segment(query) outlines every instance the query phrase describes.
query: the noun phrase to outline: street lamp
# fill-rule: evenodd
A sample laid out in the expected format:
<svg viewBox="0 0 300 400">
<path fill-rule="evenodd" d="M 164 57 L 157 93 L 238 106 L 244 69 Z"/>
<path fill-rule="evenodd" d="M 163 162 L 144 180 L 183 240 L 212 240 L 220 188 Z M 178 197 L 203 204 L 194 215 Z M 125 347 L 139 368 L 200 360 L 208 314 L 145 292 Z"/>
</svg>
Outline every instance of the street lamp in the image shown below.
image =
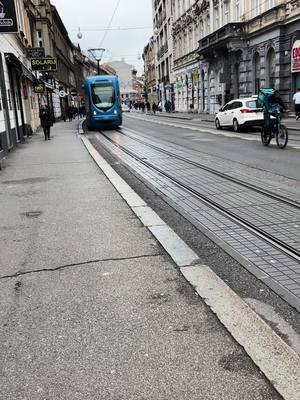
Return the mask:
<svg viewBox="0 0 300 400">
<path fill-rule="evenodd" d="M 94 49 L 89 49 L 88 51 L 91 55 L 97 62 L 97 67 L 98 75 L 100 75 L 100 62 L 102 58 L 103 54 L 105 51 L 105 49 L 103 48 L 98 48 Z"/>
</svg>

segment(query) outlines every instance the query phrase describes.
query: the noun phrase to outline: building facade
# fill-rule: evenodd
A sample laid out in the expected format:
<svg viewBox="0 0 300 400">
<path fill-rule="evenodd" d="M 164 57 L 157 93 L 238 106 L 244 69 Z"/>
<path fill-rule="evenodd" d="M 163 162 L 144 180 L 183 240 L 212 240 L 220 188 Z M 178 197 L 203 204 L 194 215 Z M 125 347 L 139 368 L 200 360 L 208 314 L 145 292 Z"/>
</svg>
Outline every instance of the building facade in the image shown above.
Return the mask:
<svg viewBox="0 0 300 400">
<path fill-rule="evenodd" d="M 39 112 L 41 104 L 48 104 L 53 117 L 53 121 L 63 117 L 68 107 L 73 105 L 78 100 L 84 77 L 85 57 L 81 54 L 81 50 L 71 42 L 66 29 L 55 7 L 51 5 L 50 0 L 15 0 L 17 19 L 15 28 L 10 34 L 0 29 L 0 160 L 21 141 L 37 129 L 40 125 Z M 32 71 L 31 58 L 29 52 L 31 48 L 36 48 L 43 53 L 45 57 L 51 57 L 57 59 L 57 71 Z M 1 16 L 5 15 L 8 9 L 6 0 L 1 2 Z M 77 96 L 72 96 L 71 94 L 76 92 Z"/>
<path fill-rule="evenodd" d="M 212 113 L 216 112 L 222 104 L 233 98 L 250 96 L 258 93 L 260 87 L 271 87 L 279 90 L 288 107 L 291 108 L 292 96 L 299 81 L 299 68 L 295 68 L 293 73 L 291 64 L 293 49 L 299 40 L 300 18 L 300 0 L 293 0 L 243 1 L 233 0 L 226 3 L 226 14 L 224 10 L 224 2 L 220 1 L 211 2 L 209 10 L 211 23 L 215 22 L 216 29 L 199 39 L 198 53 L 200 58 L 201 68 L 204 72 L 203 77 L 203 90 L 201 94 L 203 103 L 203 110 Z M 219 21 L 218 25 L 215 21 Z"/>
<path fill-rule="evenodd" d="M 292 96 L 296 88 L 300 86 L 300 0 L 172 0 L 170 9 L 172 13 L 173 63 L 175 110 L 180 111 L 215 113 L 223 104 L 232 99 L 241 96 L 250 96 L 258 93 L 259 87 L 268 86 L 274 87 L 280 91 L 289 108 L 291 108 Z M 158 28 L 160 19 L 155 17 L 154 29 Z M 156 67 L 159 71 L 161 62 L 156 58 Z M 161 2 L 156 2 L 157 7 L 163 6 Z"/>
<path fill-rule="evenodd" d="M 110 69 L 115 72 L 119 79 L 120 91 L 122 100 L 129 104 L 141 101 L 143 97 L 144 93 L 144 83 L 142 77 L 137 77 L 137 71 L 133 65 L 126 63 L 124 59 L 117 61 L 112 61 L 102 66 L 106 71 Z"/>
<path fill-rule="evenodd" d="M 157 101 L 162 103 L 162 108 L 167 100 L 174 104 L 174 90 L 173 67 L 173 39 L 172 35 L 173 15 L 173 4 L 172 0 L 153 0 L 152 4 L 153 12 L 154 37 L 155 43 L 155 50 L 156 52 L 155 57 L 157 93 Z"/>
<path fill-rule="evenodd" d="M 26 52 L 26 48 L 33 45 L 33 37 L 31 27 L 32 14 L 34 10 L 33 4 L 30 1 L 16 0 L 17 23 L 19 33 L 15 34 L 5 33 L 0 33 L 0 161 L 13 148 L 26 137 L 36 130 L 39 125 L 38 113 L 39 109 L 38 95 L 34 93 L 34 86 L 36 78 L 30 69 L 30 62 L 27 57 Z M 5 12 L 5 8 L 2 12 Z"/>
<path fill-rule="evenodd" d="M 155 59 L 155 44 L 154 37 L 151 37 L 148 44 L 145 47 L 143 52 L 144 68 L 145 100 L 149 102 L 152 107 L 152 103 L 158 104 L 157 97 L 157 84 L 156 80 Z"/>
</svg>

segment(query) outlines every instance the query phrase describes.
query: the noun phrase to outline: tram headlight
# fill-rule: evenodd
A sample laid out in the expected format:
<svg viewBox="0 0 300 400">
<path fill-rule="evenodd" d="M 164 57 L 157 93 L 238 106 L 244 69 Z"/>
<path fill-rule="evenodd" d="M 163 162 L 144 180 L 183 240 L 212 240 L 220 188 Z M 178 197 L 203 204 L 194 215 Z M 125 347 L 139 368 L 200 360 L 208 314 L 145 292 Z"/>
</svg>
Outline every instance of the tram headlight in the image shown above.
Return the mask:
<svg viewBox="0 0 300 400">
<path fill-rule="evenodd" d="M 114 114 L 117 115 L 118 114 L 117 110 L 114 110 Z"/>
<path fill-rule="evenodd" d="M 97 114 L 96 110 L 95 112 L 94 110 L 93 115 L 96 116 Z"/>
</svg>

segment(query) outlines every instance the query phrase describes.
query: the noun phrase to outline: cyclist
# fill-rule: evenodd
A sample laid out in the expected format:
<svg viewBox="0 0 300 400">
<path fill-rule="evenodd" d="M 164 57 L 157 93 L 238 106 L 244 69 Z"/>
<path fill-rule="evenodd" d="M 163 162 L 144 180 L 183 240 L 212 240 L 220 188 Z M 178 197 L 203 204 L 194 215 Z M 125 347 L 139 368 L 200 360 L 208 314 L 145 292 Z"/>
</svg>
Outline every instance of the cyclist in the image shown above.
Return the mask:
<svg viewBox="0 0 300 400">
<path fill-rule="evenodd" d="M 263 102 L 263 108 L 262 106 L 264 117 L 264 131 L 265 133 L 269 133 L 271 131 L 272 127 L 272 121 L 271 116 L 273 116 L 277 117 L 280 112 L 283 111 L 283 112 L 287 110 L 283 102 L 279 92 L 273 89 L 271 93 L 266 93 L 262 102 Z"/>
</svg>

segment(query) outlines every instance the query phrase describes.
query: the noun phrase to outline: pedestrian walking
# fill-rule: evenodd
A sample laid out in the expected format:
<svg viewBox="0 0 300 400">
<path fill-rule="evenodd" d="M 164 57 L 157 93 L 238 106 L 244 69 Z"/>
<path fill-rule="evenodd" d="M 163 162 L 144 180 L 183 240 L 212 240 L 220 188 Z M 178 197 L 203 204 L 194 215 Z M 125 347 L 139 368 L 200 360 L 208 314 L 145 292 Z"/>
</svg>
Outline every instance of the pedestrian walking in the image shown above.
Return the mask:
<svg viewBox="0 0 300 400">
<path fill-rule="evenodd" d="M 296 93 L 295 93 L 293 97 L 293 102 L 294 100 L 295 106 L 296 120 L 299 120 L 300 118 L 300 88 L 298 88 Z"/>
<path fill-rule="evenodd" d="M 73 112 L 71 107 L 69 107 L 67 113 L 69 121 L 70 122 L 72 122 L 73 116 Z"/>
<path fill-rule="evenodd" d="M 157 106 L 155 102 L 153 102 L 152 107 L 153 114 L 155 114 L 157 110 Z"/>
<path fill-rule="evenodd" d="M 52 125 L 52 120 L 50 111 L 48 105 L 43 105 L 40 110 L 39 117 L 41 122 L 41 126 L 42 126 L 44 132 L 45 140 L 50 140 L 50 129 Z"/>
<path fill-rule="evenodd" d="M 143 101 L 141 104 L 141 109 L 144 114 L 145 108 L 145 104 Z"/>
<path fill-rule="evenodd" d="M 149 101 L 147 101 L 146 104 L 147 111 L 149 114 L 151 106 L 150 105 Z"/>
</svg>

